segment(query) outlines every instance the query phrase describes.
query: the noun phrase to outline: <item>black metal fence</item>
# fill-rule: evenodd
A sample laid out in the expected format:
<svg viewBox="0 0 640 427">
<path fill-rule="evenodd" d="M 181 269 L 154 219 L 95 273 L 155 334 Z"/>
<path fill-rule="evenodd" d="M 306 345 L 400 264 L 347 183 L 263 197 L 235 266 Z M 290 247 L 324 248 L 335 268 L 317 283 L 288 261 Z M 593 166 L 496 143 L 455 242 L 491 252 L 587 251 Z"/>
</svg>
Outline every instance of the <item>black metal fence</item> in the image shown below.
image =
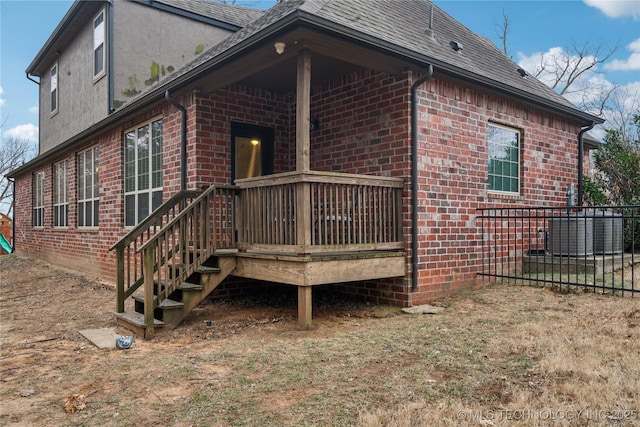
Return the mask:
<svg viewBox="0 0 640 427">
<path fill-rule="evenodd" d="M 482 236 L 482 266 L 480 274 L 489 280 L 497 279 L 557 286 L 561 292 L 580 288 L 596 292 L 629 295 L 640 294 L 640 206 L 602 206 L 598 207 L 511 207 L 479 209 L 478 221 Z"/>
</svg>

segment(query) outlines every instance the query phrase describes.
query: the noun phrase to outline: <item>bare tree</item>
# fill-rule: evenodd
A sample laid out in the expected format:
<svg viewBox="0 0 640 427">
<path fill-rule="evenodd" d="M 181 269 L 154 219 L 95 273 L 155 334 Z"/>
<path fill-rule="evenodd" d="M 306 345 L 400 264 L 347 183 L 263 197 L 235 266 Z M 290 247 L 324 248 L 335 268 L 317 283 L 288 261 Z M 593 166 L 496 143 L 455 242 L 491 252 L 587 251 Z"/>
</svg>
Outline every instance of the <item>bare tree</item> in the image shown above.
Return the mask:
<svg viewBox="0 0 640 427">
<path fill-rule="evenodd" d="M 510 24 L 511 22 L 509 16 L 505 12 L 503 8 L 502 13 L 503 20 L 501 24 L 496 24 L 496 31 L 497 37 L 501 40 L 503 53 L 510 58 L 512 58 L 508 51 L 508 43 L 507 45 L 509 30 L 510 32 Z"/>
<path fill-rule="evenodd" d="M 13 197 L 13 185 L 6 175 L 32 158 L 36 153 L 36 145 L 28 141 L 10 137 L 0 141 L 0 211 L 10 217 L 12 216 L 14 204 Z"/>
<path fill-rule="evenodd" d="M 639 126 L 636 117 L 640 117 L 640 92 L 632 86 L 624 86 L 616 89 L 611 95 L 607 103 L 603 115 L 606 120 L 607 129 L 611 130 L 616 132 L 620 139 L 627 141 L 635 141 L 636 144 L 640 144 Z"/>
<path fill-rule="evenodd" d="M 589 41 L 582 43 L 574 42 L 564 48 L 553 48 L 540 56 L 537 64 L 528 66 L 528 72 L 546 84 L 560 94 L 566 97 L 583 109 L 600 116 L 608 106 L 609 100 L 617 87 L 602 79 L 592 79 L 598 67 L 610 59 L 619 48 L 619 43 L 612 47 L 608 47 L 602 44 L 593 44 Z M 501 41 L 503 52 L 509 57 L 508 40 L 511 24 L 510 17 L 502 10 L 502 23 L 496 27 L 497 38 Z"/>
</svg>

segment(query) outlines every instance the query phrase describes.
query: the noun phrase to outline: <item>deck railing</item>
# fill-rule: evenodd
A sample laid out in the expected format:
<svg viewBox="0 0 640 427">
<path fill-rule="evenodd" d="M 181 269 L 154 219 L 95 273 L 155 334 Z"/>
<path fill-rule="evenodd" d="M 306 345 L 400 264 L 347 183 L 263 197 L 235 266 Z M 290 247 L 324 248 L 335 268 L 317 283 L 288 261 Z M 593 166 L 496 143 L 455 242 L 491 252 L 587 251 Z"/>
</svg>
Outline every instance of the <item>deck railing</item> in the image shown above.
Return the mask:
<svg viewBox="0 0 640 427">
<path fill-rule="evenodd" d="M 402 201 L 403 179 L 349 174 L 308 171 L 287 173 L 240 180 L 236 183 L 241 189 L 238 224 L 239 228 L 238 245 L 245 250 L 303 253 L 360 250 L 385 250 L 402 248 Z"/>
</svg>

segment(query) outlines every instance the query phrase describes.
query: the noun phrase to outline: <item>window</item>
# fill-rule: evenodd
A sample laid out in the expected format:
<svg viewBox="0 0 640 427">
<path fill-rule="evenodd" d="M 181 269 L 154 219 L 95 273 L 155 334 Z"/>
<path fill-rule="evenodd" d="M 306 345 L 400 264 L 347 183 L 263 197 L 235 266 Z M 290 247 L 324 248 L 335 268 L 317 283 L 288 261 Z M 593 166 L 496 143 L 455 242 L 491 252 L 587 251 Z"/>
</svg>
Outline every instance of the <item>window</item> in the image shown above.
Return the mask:
<svg viewBox="0 0 640 427">
<path fill-rule="evenodd" d="M 68 227 L 68 205 L 67 182 L 67 161 L 65 160 L 54 165 L 53 172 L 53 199 L 54 227 Z"/>
<path fill-rule="evenodd" d="M 134 226 L 145 218 L 155 209 L 161 205 L 163 196 L 162 163 L 162 152 L 163 136 L 162 119 L 158 119 L 129 130 L 125 134 L 124 186 L 125 190 L 125 226 Z"/>
<path fill-rule="evenodd" d="M 517 130 L 498 125 L 490 124 L 488 127 L 488 146 L 489 150 L 488 167 L 488 189 L 492 191 L 518 194 L 520 187 L 520 134 Z"/>
<path fill-rule="evenodd" d="M 78 154 L 77 161 L 77 172 L 78 208 L 77 212 L 78 220 L 78 227 L 83 228 L 98 227 L 99 223 L 99 156 L 98 147 L 97 146 Z"/>
<path fill-rule="evenodd" d="M 105 71 L 105 27 L 104 18 L 105 14 L 103 9 L 95 18 L 93 22 L 93 51 L 94 73 L 94 78 L 103 75 Z"/>
<path fill-rule="evenodd" d="M 44 227 L 44 171 L 39 171 L 41 172 L 36 172 L 33 176 L 33 227 Z"/>
<path fill-rule="evenodd" d="M 57 63 L 51 68 L 50 73 L 50 111 L 53 115 L 57 112 L 58 108 L 58 65 Z"/>
</svg>

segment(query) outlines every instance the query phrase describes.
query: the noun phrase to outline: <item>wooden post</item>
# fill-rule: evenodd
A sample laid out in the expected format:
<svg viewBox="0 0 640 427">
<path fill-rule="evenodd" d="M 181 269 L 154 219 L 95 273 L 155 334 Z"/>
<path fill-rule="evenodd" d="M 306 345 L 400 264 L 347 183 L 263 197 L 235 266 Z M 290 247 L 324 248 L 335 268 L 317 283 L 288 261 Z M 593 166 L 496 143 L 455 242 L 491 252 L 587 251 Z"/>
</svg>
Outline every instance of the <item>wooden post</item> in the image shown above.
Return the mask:
<svg viewBox="0 0 640 427">
<path fill-rule="evenodd" d="M 308 49 L 301 49 L 298 54 L 297 70 L 296 129 L 296 171 L 302 172 L 310 170 L 310 101 L 311 79 L 311 57 Z M 297 244 L 302 246 L 305 254 L 311 243 L 311 233 L 310 184 L 303 182 L 296 185 L 296 207 L 295 211 L 296 223 L 296 236 Z"/>
<path fill-rule="evenodd" d="M 144 315 L 145 327 L 144 338 L 146 339 L 153 338 L 154 334 L 154 294 L 153 290 L 154 284 L 154 255 L 156 248 L 155 243 L 154 245 L 145 249 L 143 254 L 144 262 L 144 267 L 143 271 L 144 277 Z"/>
<path fill-rule="evenodd" d="M 298 286 L 298 322 L 300 327 L 304 329 L 310 329 L 312 322 L 312 286 Z"/>
<path fill-rule="evenodd" d="M 124 257 L 124 251 L 125 251 L 123 246 L 118 246 L 116 252 L 117 283 L 116 290 L 117 305 L 116 310 L 117 313 L 124 313 L 124 295 L 125 291 L 124 286 L 125 274 L 124 270 L 125 266 Z"/>
<path fill-rule="evenodd" d="M 309 49 L 301 49 L 298 54 L 297 70 L 296 107 L 296 171 L 308 171 L 310 168 L 310 101 L 311 79 L 311 59 Z"/>
</svg>

